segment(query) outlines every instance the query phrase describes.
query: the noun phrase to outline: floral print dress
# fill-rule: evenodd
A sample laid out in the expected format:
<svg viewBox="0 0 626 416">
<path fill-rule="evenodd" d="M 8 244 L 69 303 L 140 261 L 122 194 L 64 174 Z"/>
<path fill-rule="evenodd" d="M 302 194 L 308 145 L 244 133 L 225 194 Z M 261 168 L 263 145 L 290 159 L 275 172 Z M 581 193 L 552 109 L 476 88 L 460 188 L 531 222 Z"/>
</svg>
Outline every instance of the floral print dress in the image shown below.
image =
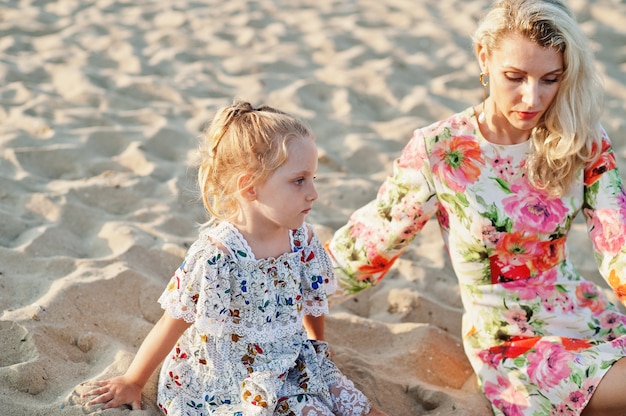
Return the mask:
<svg viewBox="0 0 626 416">
<path fill-rule="evenodd" d="M 328 247 L 345 291 L 355 292 L 378 282 L 431 216 L 436 215 L 459 285 L 464 309 L 462 338 L 466 353 L 477 375 L 482 389 L 497 415 L 580 415 L 602 377 L 617 360 L 626 355 L 626 317 L 618 312 L 597 287 L 579 274 L 569 259 L 565 242 L 574 217 L 580 212 L 584 215 L 600 272 L 623 303 L 626 299 L 626 199 L 610 141 L 604 132 L 600 158 L 580 172 L 579 180 L 566 196 L 551 199 L 546 193 L 531 186 L 524 174 L 524 166 L 531 142 L 505 146 L 490 143 L 481 135 L 472 107 L 447 119 L 417 131 L 394 164 L 394 174 L 383 183 L 375 200 L 355 212 L 347 224 L 336 232 Z"/>
<path fill-rule="evenodd" d="M 157 402 L 163 413 L 171 415 L 217 415 L 240 416 L 269 415 L 300 415 L 307 409 L 310 415 L 360 415 L 369 411 L 369 402 L 328 358 L 327 343 L 309 340 L 303 326 L 303 314 L 318 316 L 328 312 L 327 295 L 336 290 L 336 282 L 329 257 L 307 224 L 290 233 L 292 252 L 273 258 L 256 260 L 243 236 L 231 223 L 222 222 L 216 226 L 206 230 L 190 248 L 183 263 L 173 276 L 159 300 L 164 309 L 172 316 L 193 323 L 181 337 L 162 365 L 158 385 Z"/>
</svg>

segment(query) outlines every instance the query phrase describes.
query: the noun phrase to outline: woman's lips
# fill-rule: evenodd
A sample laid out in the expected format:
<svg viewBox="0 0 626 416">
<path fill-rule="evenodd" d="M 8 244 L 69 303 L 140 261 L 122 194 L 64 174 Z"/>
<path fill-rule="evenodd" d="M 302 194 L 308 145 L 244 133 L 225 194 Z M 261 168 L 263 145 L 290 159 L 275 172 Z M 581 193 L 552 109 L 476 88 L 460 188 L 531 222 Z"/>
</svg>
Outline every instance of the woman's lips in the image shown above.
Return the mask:
<svg viewBox="0 0 626 416">
<path fill-rule="evenodd" d="M 540 112 L 518 112 L 519 116 L 522 120 L 531 120 Z"/>
</svg>

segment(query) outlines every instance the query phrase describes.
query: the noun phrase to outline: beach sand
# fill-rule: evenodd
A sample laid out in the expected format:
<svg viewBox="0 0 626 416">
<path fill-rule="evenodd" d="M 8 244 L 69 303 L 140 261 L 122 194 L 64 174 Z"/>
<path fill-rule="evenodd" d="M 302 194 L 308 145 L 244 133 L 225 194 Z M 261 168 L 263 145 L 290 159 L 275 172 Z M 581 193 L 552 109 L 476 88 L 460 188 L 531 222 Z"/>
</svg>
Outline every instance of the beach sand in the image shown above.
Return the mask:
<svg viewBox="0 0 626 416">
<path fill-rule="evenodd" d="M 320 197 L 309 219 L 325 242 L 353 211 L 372 198 L 413 131 L 482 100 L 482 91 L 469 37 L 489 0 L 409 0 L 261 0 L 255 1 L 5 0 L 0 7 L 0 361 L 0 414 L 9 416 L 127 414 L 130 410 L 99 411 L 99 407 L 83 407 L 84 381 L 121 374 L 162 310 L 156 301 L 206 217 L 194 186 L 194 162 L 198 135 L 217 108 L 239 98 L 284 109 L 306 120 L 316 133 L 320 154 L 318 185 Z M 435 223 L 430 222 L 380 286 L 334 305 L 326 323 L 336 364 L 379 406 L 393 416 L 424 415 L 488 415 L 489 410 L 462 349 L 460 327 L 462 308 L 459 292 Z M 586 32 L 590 37 L 607 90 L 603 123 L 618 150 L 620 168 L 625 172 L 626 2 L 617 0 L 571 1 Z M 575 259 L 587 276 L 600 282 L 583 223 L 575 223 L 569 243 Z M 144 391 L 144 409 L 131 414 L 156 415 L 156 373 Z"/>
</svg>

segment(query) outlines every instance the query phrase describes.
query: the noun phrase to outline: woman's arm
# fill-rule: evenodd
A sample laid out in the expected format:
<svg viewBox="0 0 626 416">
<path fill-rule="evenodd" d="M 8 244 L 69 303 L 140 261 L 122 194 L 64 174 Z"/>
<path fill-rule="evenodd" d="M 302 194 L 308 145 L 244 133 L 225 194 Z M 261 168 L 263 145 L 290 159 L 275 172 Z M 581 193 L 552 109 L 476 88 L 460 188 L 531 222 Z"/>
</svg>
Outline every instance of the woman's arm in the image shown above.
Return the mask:
<svg viewBox="0 0 626 416">
<path fill-rule="evenodd" d="M 382 279 L 415 236 L 437 211 L 437 202 L 423 133 L 418 129 L 411 140 L 403 150 L 401 156 L 395 160 L 393 172 L 380 187 L 375 200 L 356 210 L 349 219 L 348 223 L 336 231 L 332 239 L 326 247 L 331 257 L 341 286 L 346 293 L 354 293 L 378 283 Z"/>
<path fill-rule="evenodd" d="M 135 410 L 141 410 L 141 391 L 154 371 L 172 349 L 181 335 L 191 324 L 181 319 L 174 319 L 166 311 L 149 333 L 144 340 L 131 364 L 124 375 L 92 383 L 98 387 L 86 393 L 82 397 L 93 396 L 98 396 L 88 402 L 87 405 L 105 403 L 103 409 L 113 408 L 128 404 Z"/>
<path fill-rule="evenodd" d="M 616 158 L 609 137 L 603 132 L 602 150 L 598 159 L 592 164 L 586 167 L 584 175 L 584 213 L 596 260 L 598 264 L 600 273 L 609 284 L 623 305 L 626 307 L 626 248 L 626 197 L 621 176 L 617 168 Z"/>
</svg>

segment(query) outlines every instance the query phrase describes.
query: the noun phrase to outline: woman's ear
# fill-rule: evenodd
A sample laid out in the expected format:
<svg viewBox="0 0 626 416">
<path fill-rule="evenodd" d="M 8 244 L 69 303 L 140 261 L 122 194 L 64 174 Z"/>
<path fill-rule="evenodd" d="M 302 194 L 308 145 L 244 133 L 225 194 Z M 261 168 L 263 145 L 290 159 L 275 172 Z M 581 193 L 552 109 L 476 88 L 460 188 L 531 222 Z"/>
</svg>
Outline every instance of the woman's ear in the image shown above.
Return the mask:
<svg viewBox="0 0 626 416">
<path fill-rule="evenodd" d="M 253 201 L 257 199 L 256 191 L 255 187 L 250 185 L 252 181 L 250 175 L 243 175 L 238 178 L 237 184 L 240 195 L 245 199 L 249 201 Z"/>
<path fill-rule="evenodd" d="M 489 73 L 487 65 L 487 60 L 488 56 L 487 51 L 482 45 L 478 44 L 476 46 L 476 54 L 481 71 L 483 73 L 486 75 L 490 74 Z"/>
</svg>

